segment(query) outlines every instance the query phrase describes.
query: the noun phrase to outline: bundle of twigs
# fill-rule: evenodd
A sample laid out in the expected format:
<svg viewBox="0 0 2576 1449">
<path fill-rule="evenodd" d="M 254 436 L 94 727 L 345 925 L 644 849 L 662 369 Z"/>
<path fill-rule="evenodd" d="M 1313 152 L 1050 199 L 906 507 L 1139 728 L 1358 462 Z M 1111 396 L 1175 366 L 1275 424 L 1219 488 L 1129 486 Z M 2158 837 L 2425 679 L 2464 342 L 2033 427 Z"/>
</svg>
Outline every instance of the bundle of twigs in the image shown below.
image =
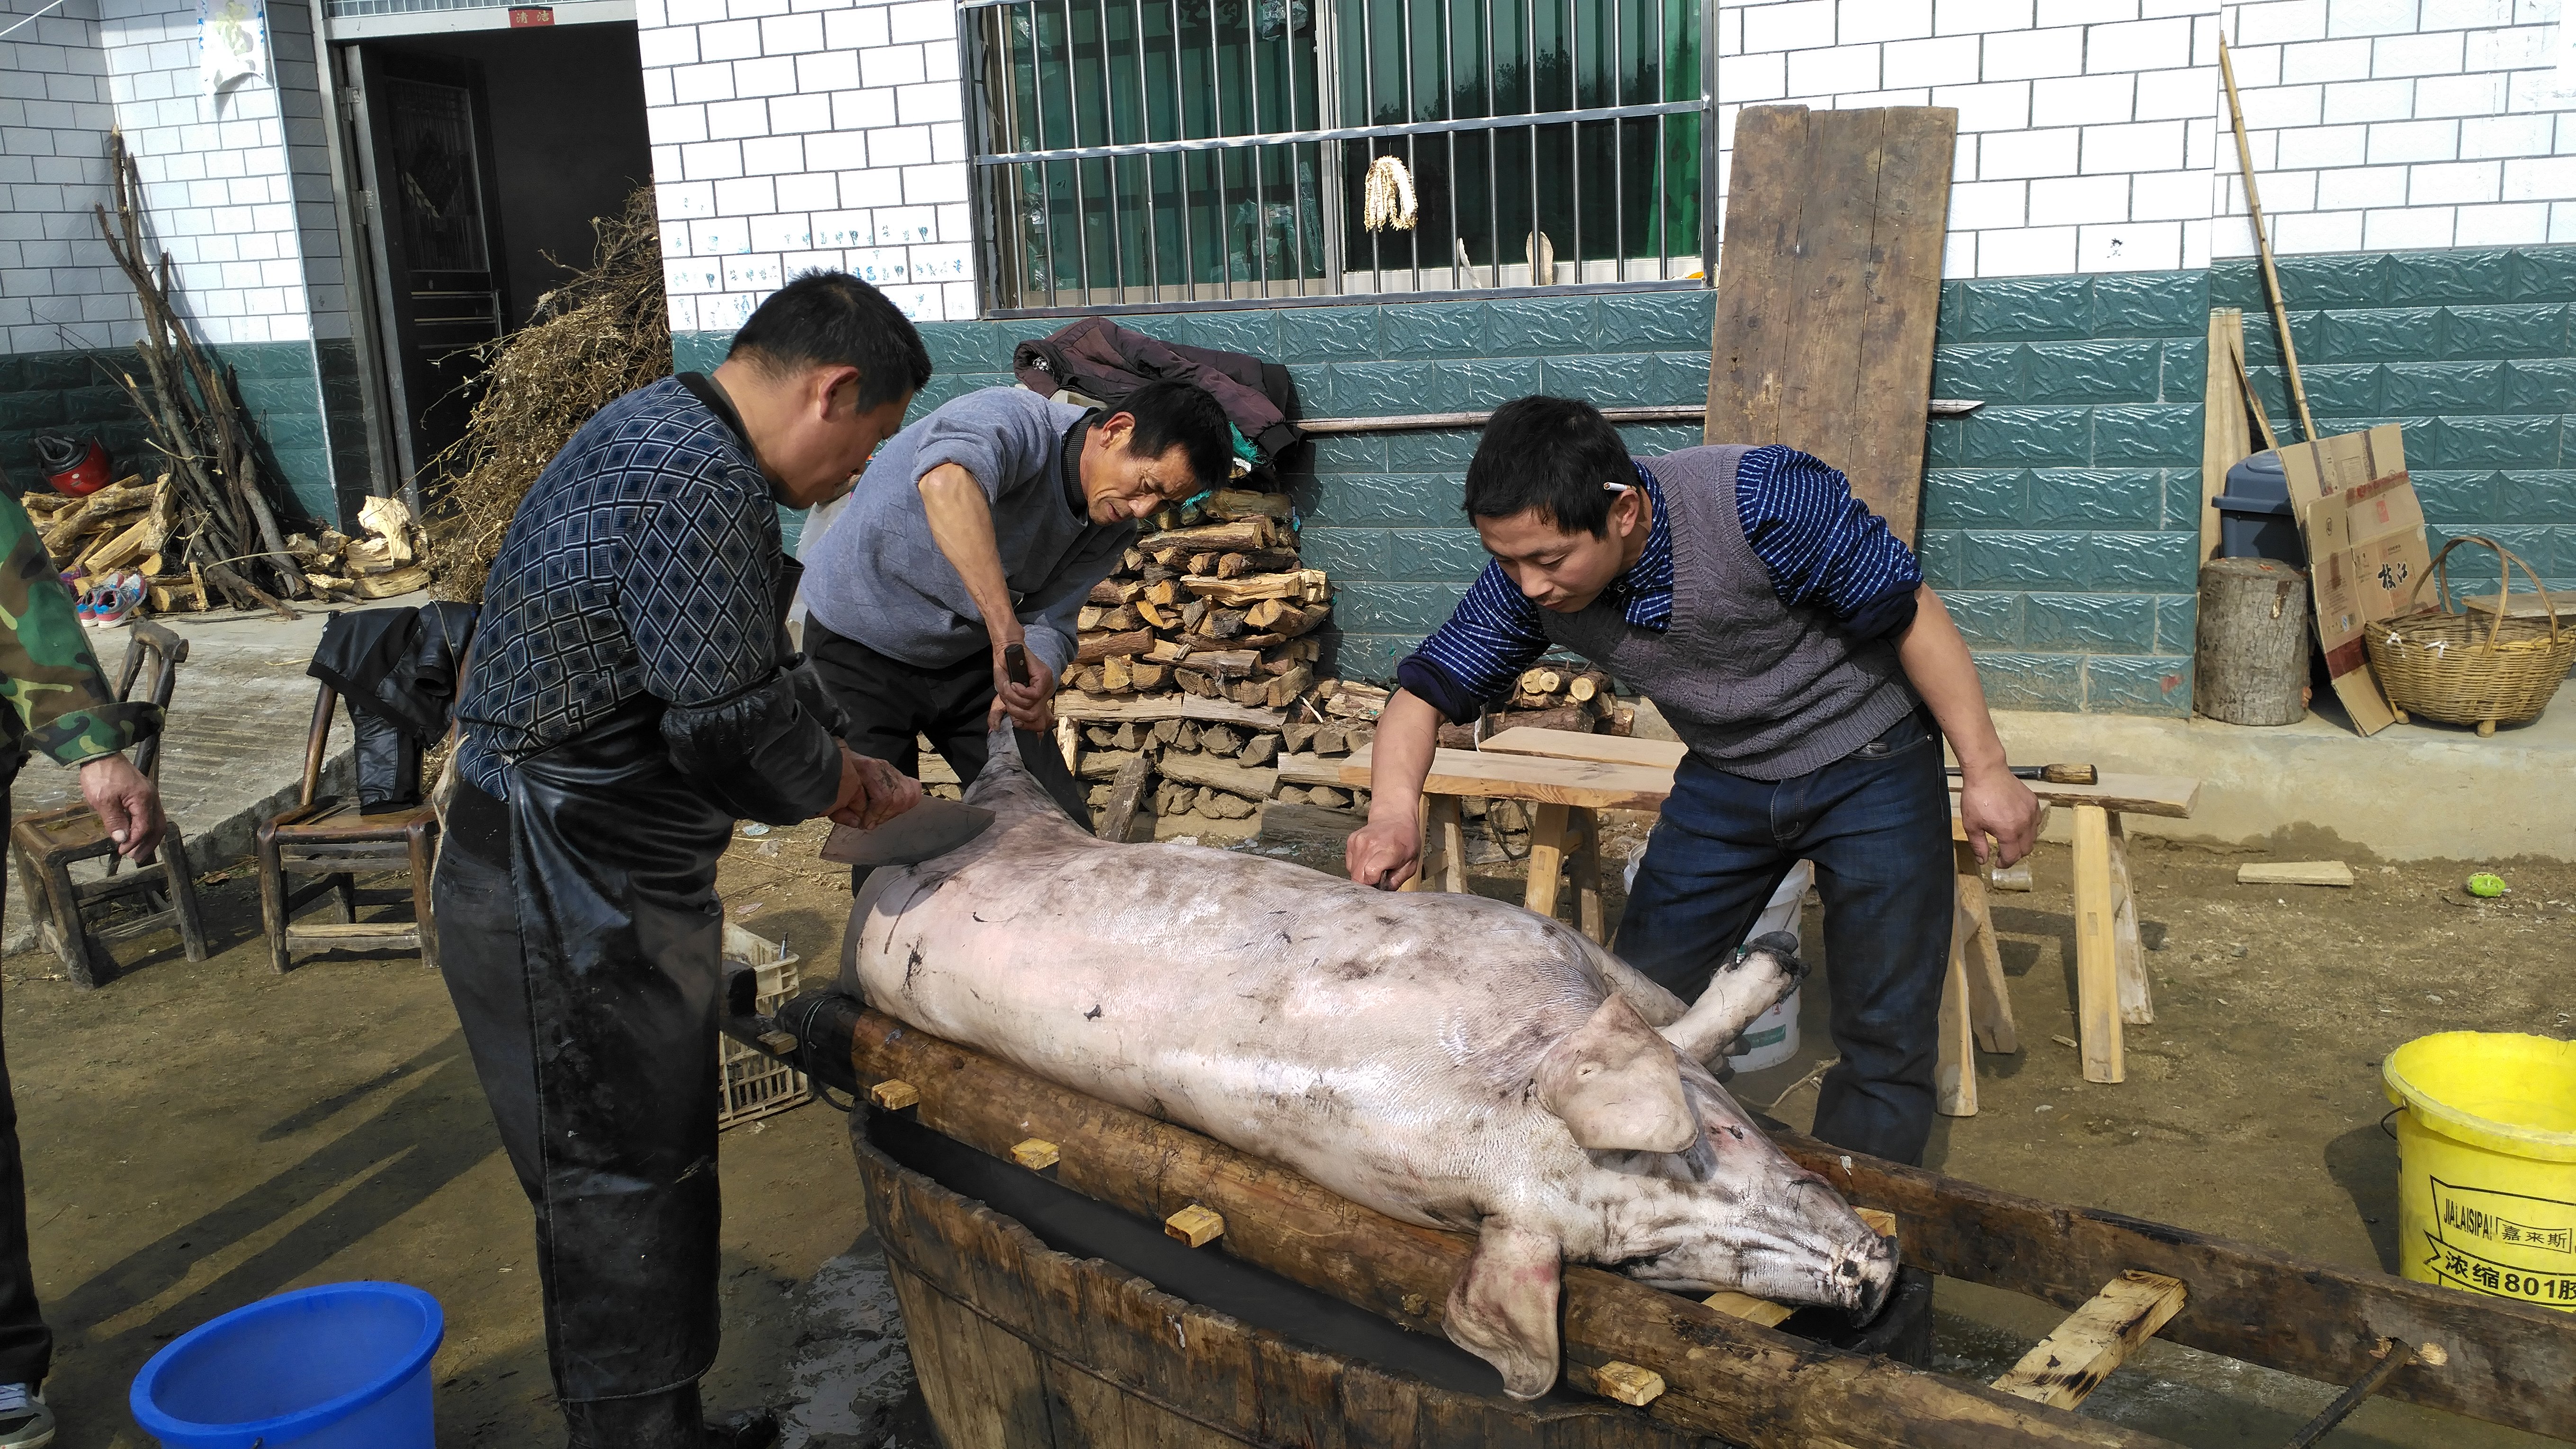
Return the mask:
<svg viewBox="0 0 2576 1449">
<path fill-rule="evenodd" d="M 307 592 L 305 577 L 289 554 L 256 459 L 256 437 L 231 367 L 217 368 L 195 341 L 172 303 L 172 266 L 166 250 L 153 259 L 142 236 L 140 177 L 119 132 L 110 132 L 115 215 L 102 205 L 93 208 L 106 245 L 134 287 L 143 313 L 144 334 L 136 346 L 145 380 L 120 372 L 117 377 L 147 423 L 150 444 L 166 458 L 179 495 L 175 533 L 179 559 L 193 566 L 238 609 L 262 605 L 294 618 L 282 599 Z"/>
<path fill-rule="evenodd" d="M 529 324 L 478 348 L 477 397 L 464 437 L 433 459 L 425 472 L 441 481 L 427 522 L 442 566 L 436 590 L 442 598 L 479 603 L 490 564 L 520 503 L 544 467 L 597 411 L 629 391 L 670 374 L 673 366 L 658 224 L 652 187 L 635 191 L 621 214 L 592 221 L 599 241 L 592 266 L 540 297 Z"/>
</svg>

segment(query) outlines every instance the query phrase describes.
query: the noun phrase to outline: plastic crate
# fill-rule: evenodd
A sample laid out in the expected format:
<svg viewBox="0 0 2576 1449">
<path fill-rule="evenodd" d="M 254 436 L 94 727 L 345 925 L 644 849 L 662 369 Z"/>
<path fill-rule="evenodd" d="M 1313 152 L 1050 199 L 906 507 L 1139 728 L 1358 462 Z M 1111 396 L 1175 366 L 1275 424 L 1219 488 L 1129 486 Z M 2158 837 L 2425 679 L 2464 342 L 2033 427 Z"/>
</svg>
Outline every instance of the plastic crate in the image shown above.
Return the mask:
<svg viewBox="0 0 2576 1449">
<path fill-rule="evenodd" d="M 719 1034 L 718 1126 L 722 1129 L 789 1110 L 808 1101 L 806 1075 L 729 1036 Z M 798 956 L 785 950 L 785 943 L 766 940 L 728 922 L 724 929 L 723 952 L 728 967 L 749 967 L 758 973 L 754 1010 L 769 1015 L 799 990 Z"/>
</svg>

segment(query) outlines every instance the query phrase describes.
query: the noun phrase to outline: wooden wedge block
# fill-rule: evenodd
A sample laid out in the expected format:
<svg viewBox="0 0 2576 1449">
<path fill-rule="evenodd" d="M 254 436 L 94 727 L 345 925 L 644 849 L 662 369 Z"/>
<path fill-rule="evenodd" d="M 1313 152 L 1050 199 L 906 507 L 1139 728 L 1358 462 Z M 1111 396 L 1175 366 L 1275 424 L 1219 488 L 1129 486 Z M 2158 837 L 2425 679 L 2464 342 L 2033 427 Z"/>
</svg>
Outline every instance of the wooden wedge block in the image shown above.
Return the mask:
<svg viewBox="0 0 2576 1449">
<path fill-rule="evenodd" d="M 1704 1305 L 1723 1313 L 1767 1327 L 1775 1327 L 1792 1315 L 1793 1310 L 1786 1306 L 1732 1290 L 1721 1290 L 1702 1299 Z"/>
<path fill-rule="evenodd" d="M 2350 888 L 2355 882 L 2354 874 L 2346 863 L 2339 861 L 2249 863 L 2240 867 L 2237 877 L 2238 883 L 2253 885 L 2300 885 Z"/>
<path fill-rule="evenodd" d="M 1193 1248 L 1201 1247 L 1221 1236 L 1224 1231 L 1224 1222 L 1221 1215 L 1203 1206 L 1193 1203 L 1165 1219 L 1165 1234 Z"/>
<path fill-rule="evenodd" d="M 911 1083 L 898 1079 L 886 1079 L 870 1087 L 870 1099 L 879 1108 L 891 1111 L 900 1110 L 917 1105 L 920 1099 L 919 1091 Z"/>
<path fill-rule="evenodd" d="M 1634 1364 L 1613 1360 L 1602 1365 L 1595 1376 L 1599 1391 L 1606 1397 L 1630 1406 L 1644 1406 L 1663 1394 L 1667 1385 L 1660 1374 Z"/>
<path fill-rule="evenodd" d="M 2172 1319 L 2184 1305 L 2187 1291 L 2180 1279 L 2128 1269 L 2069 1317 L 1992 1386 L 2003 1393 L 2071 1411 L 2148 1338 Z"/>
<path fill-rule="evenodd" d="M 1011 1148 L 1011 1157 L 1020 1165 L 1033 1171 L 1042 1170 L 1058 1163 L 1060 1155 L 1057 1145 L 1041 1139 L 1032 1138 L 1021 1141 Z"/>
</svg>

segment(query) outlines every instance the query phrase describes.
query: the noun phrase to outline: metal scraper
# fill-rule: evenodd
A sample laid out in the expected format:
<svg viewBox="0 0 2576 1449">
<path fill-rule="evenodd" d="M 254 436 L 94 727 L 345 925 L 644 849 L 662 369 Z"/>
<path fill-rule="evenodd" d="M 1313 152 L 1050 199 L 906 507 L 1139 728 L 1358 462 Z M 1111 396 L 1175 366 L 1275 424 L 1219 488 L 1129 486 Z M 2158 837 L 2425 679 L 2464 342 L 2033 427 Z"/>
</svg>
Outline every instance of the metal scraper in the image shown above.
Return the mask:
<svg viewBox="0 0 2576 1449">
<path fill-rule="evenodd" d="M 863 830 L 836 823 L 820 853 L 823 860 L 844 864 L 871 866 L 916 864 L 950 852 L 979 837 L 995 818 L 993 811 L 955 801 L 927 798 L 873 829 Z"/>
</svg>

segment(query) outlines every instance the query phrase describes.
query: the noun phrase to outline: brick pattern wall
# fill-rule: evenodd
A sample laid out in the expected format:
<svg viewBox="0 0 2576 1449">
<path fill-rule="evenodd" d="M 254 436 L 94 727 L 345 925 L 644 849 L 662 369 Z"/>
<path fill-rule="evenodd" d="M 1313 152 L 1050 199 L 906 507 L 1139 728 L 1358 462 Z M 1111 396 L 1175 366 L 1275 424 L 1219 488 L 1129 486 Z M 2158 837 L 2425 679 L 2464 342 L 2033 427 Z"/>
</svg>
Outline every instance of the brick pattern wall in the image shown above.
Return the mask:
<svg viewBox="0 0 2576 1449">
<path fill-rule="evenodd" d="M 955 8 L 943 0 L 870 5 L 846 0 L 638 0 L 637 13 L 674 332 L 737 328 L 761 298 L 800 270 L 842 268 L 876 284 L 917 322 L 976 316 Z"/>
<path fill-rule="evenodd" d="M 2263 202 L 2278 251 L 2295 253 L 2515 246 L 2576 241 L 2576 97 L 2554 96 L 2551 45 L 2560 0 L 2265 0 L 2236 6 L 2229 36 Z M 2231 147 L 2224 149 L 2224 216 L 2214 241 L 2221 257 L 2253 254 Z"/>
<path fill-rule="evenodd" d="M 119 341 L 137 314 L 131 297 L 97 237 L 89 206 L 105 196 L 105 137 L 114 120 L 106 55 L 100 46 L 97 0 L 67 0 L 60 8 L 19 28 L 0 44 L 0 203 L 0 353 L 43 354 Z M 7 0 L 0 4 L 0 29 L 41 9 L 45 0 Z M 50 363 L 34 371 L 49 376 Z"/>
</svg>

